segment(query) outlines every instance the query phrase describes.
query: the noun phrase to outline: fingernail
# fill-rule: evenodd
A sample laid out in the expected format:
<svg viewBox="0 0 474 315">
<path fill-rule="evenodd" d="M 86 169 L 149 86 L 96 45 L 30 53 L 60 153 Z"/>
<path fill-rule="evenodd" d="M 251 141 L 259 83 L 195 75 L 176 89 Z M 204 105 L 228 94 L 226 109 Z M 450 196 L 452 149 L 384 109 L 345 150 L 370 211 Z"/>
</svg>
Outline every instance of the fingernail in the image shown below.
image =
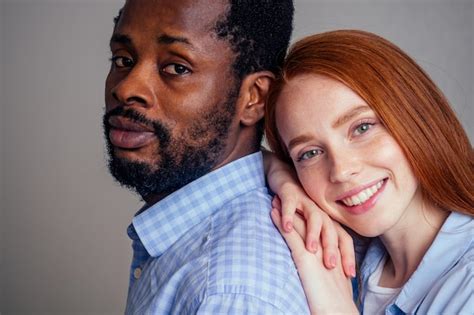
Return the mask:
<svg viewBox="0 0 474 315">
<path fill-rule="evenodd" d="M 292 222 L 286 222 L 285 227 L 286 231 L 289 232 L 292 230 L 293 226 Z"/>
<path fill-rule="evenodd" d="M 336 267 L 336 258 L 333 254 L 332 256 L 331 254 L 329 262 L 331 267 L 334 267 L 332 268 Z"/>
<path fill-rule="evenodd" d="M 316 241 L 312 241 L 311 244 L 311 249 L 314 253 L 317 252 L 318 246 L 318 242 Z"/>
<path fill-rule="evenodd" d="M 355 267 L 353 265 L 349 267 L 350 275 L 353 279 L 356 275 Z"/>
</svg>

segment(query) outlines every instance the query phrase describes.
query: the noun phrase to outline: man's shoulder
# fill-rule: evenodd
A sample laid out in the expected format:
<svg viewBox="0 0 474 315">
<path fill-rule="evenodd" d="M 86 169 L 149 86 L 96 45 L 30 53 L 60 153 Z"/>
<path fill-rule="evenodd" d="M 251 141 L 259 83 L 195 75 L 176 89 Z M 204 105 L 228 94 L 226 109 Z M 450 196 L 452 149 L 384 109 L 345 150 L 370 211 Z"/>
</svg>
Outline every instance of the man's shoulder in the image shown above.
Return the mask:
<svg viewBox="0 0 474 315">
<path fill-rule="evenodd" d="M 271 198 L 264 187 L 246 192 L 228 201 L 199 224 L 195 225 L 182 237 L 161 257 L 150 262 L 150 266 L 154 274 L 149 277 L 151 282 L 150 286 L 158 289 L 159 294 L 155 296 L 156 302 L 166 311 L 175 310 L 179 313 L 195 313 L 199 310 L 217 310 L 227 313 L 246 309 L 255 310 L 260 309 L 268 311 L 262 313 L 276 313 L 268 310 L 277 310 L 284 314 L 308 314 L 305 296 L 288 248 L 278 231 L 274 226 L 269 215 L 271 204 Z M 161 297 L 174 296 L 173 303 L 164 308 L 167 302 Z"/>
<path fill-rule="evenodd" d="M 250 191 L 231 200 L 222 206 L 211 218 L 211 234 L 213 239 L 212 248 L 223 248 L 230 251 L 235 252 L 242 250 L 250 251 L 262 247 L 266 244 L 273 244 L 284 255 L 290 257 L 290 252 L 272 221 L 270 216 L 271 204 L 271 197 L 264 188 Z M 253 257 L 249 255 L 238 255 L 237 258 L 252 259 Z"/>
<path fill-rule="evenodd" d="M 269 303 L 278 308 L 282 307 L 291 308 L 297 305 L 305 308 L 306 302 L 296 269 L 292 260 L 290 251 L 270 218 L 271 198 L 265 189 L 257 189 L 237 197 L 223 206 L 213 217 L 209 243 L 209 256 L 207 292 L 208 296 L 227 294 L 243 295 L 255 298 L 265 303 Z"/>
</svg>

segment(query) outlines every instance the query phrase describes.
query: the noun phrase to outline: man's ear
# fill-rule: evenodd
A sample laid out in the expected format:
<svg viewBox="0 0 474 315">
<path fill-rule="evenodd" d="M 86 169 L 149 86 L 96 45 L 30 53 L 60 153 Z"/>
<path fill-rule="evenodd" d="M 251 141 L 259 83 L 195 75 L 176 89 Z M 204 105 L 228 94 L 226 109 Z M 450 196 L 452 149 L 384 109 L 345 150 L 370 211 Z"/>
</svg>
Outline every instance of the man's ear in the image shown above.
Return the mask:
<svg viewBox="0 0 474 315">
<path fill-rule="evenodd" d="M 276 76 L 271 71 L 260 71 L 248 75 L 243 79 L 240 92 L 241 98 L 240 97 L 241 104 L 240 108 L 241 112 L 240 119 L 241 124 L 248 126 L 254 125 L 263 118 L 265 110 L 265 104 L 270 86 Z"/>
</svg>

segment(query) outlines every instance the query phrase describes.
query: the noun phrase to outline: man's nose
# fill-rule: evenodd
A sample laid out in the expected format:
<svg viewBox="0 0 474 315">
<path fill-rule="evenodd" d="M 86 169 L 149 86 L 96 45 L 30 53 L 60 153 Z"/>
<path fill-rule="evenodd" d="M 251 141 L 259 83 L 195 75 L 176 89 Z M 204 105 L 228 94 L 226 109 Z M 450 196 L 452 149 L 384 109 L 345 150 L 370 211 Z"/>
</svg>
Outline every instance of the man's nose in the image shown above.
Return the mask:
<svg viewBox="0 0 474 315">
<path fill-rule="evenodd" d="M 356 152 L 350 152 L 350 150 L 338 150 L 338 152 L 331 154 L 331 160 L 330 179 L 331 183 L 345 182 L 349 180 L 354 176 L 360 173 L 362 166 L 360 161 Z"/>
<path fill-rule="evenodd" d="M 129 105 L 136 105 L 146 107 L 152 107 L 156 102 L 156 77 L 157 75 L 156 68 L 149 64 L 137 64 L 119 81 L 111 91 L 112 95 L 122 106 Z"/>
</svg>

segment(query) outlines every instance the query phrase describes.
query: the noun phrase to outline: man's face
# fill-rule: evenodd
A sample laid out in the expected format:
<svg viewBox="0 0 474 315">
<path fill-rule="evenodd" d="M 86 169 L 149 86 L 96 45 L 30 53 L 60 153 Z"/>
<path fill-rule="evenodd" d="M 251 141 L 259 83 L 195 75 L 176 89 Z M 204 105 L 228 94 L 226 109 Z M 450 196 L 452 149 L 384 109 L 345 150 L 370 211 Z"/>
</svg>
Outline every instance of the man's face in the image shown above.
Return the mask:
<svg viewBox="0 0 474 315">
<path fill-rule="evenodd" d="M 182 0 L 140 1 L 127 1 L 113 34 L 111 41 L 112 62 L 105 89 L 106 111 L 104 118 L 104 130 L 110 155 L 109 168 L 114 177 L 124 185 L 135 190 L 143 197 L 167 194 L 181 187 L 208 172 L 225 158 L 226 144 L 231 125 L 234 121 L 235 105 L 240 89 L 232 72 L 233 53 L 228 42 L 217 39 L 213 29 L 219 18 L 223 18 L 226 8 L 224 2 L 209 0 Z"/>
</svg>

